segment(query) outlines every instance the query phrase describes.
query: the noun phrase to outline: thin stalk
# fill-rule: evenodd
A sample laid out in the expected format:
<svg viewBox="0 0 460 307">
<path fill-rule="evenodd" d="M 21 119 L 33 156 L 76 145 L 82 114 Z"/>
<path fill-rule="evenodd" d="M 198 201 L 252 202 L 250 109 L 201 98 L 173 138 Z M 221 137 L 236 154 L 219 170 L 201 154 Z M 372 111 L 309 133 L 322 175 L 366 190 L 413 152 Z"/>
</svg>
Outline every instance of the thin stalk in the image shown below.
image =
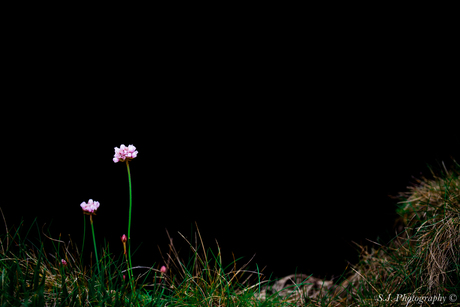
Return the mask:
<svg viewBox="0 0 460 307">
<path fill-rule="evenodd" d="M 131 287 L 133 287 L 133 274 L 131 269 L 132 267 L 131 255 L 130 250 L 130 244 L 131 240 L 130 236 L 131 222 L 132 200 L 132 194 L 131 181 L 129 165 L 128 160 L 126 160 L 126 164 L 128 173 L 129 187 L 129 199 L 130 203 L 129 210 L 129 215 L 128 234 L 128 255 L 129 265 L 128 272 L 130 279 L 131 283 Z"/>
<path fill-rule="evenodd" d="M 90 220 L 92 229 L 93 239 L 94 246 L 96 258 L 98 270 L 99 274 L 100 272 L 99 263 L 97 251 L 95 239 L 94 229 L 93 224 L 92 215 L 90 215 Z"/>
</svg>

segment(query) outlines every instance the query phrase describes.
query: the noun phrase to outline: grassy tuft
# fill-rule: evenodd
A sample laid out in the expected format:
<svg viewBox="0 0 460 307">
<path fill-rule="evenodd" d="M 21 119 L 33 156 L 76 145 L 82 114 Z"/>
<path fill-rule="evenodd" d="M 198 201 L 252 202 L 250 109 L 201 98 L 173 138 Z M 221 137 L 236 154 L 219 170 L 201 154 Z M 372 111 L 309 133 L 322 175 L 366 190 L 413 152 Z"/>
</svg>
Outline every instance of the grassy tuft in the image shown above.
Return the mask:
<svg viewBox="0 0 460 307">
<path fill-rule="evenodd" d="M 250 261 L 238 269 L 237 262 L 241 259 L 234 259 L 233 263 L 224 267 L 221 260 L 221 253 L 219 245 L 217 251 L 205 250 L 199 231 L 195 235 L 195 242 L 190 243 L 181 235 L 190 245 L 192 256 L 186 261 L 182 259 L 171 241 L 165 261 L 169 270 L 164 273 L 152 267 L 147 268 L 147 272 L 137 277 L 134 282 L 134 291 L 130 286 L 122 255 L 116 260 L 109 250 L 108 246 L 97 252 L 102 256 L 99 261 L 100 272 L 96 263 L 85 268 L 80 261 L 80 254 L 71 241 L 67 242 L 46 236 L 53 244 L 56 252 L 47 254 L 41 241 L 39 247 L 31 241 L 22 238 L 20 230 L 9 230 L 6 226 L 6 234 L 0 237 L 0 306 L 277 306 L 284 305 L 285 300 L 278 295 L 270 298 L 258 299 L 255 293 L 260 290 L 260 284 L 264 283 L 264 275 L 260 272 L 247 270 Z M 146 267 L 133 267 L 137 269 Z"/>
<path fill-rule="evenodd" d="M 443 168 L 438 176 L 432 171 L 433 178 L 428 179 L 424 177 L 417 179 L 413 186 L 408 187 L 408 191 L 402 192 L 398 195 L 399 200 L 397 212 L 400 217 L 398 221 L 400 232 L 385 246 L 378 244 L 373 248 L 358 246 L 360 254 L 360 261 L 352 267 L 346 278 L 339 285 L 343 292 L 334 299 L 338 306 L 397 306 L 403 304 L 421 304 L 423 300 L 427 304 L 441 304 L 433 301 L 436 297 L 445 297 L 444 306 L 458 306 L 460 298 L 460 165 L 454 161 L 454 167 L 450 170 Z"/>
</svg>

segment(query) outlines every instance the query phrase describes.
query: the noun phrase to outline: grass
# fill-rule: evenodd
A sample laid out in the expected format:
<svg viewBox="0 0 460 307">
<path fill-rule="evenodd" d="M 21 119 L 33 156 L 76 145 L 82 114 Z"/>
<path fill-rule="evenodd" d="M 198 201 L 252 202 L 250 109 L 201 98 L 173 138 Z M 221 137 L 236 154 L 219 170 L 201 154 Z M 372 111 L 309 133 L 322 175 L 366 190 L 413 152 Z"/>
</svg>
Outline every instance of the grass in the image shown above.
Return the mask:
<svg viewBox="0 0 460 307">
<path fill-rule="evenodd" d="M 237 269 L 237 258 L 228 267 L 222 266 L 220 246 L 215 254 L 211 249 L 205 252 L 199 230 L 194 243 L 189 242 L 193 255 L 187 262 L 182 259 L 170 240 L 169 250 L 164 259 L 169 269 L 165 274 L 152 267 L 148 268 L 148 272 L 136 278 L 133 291 L 128 280 L 126 270 L 121 269 L 125 266 L 122 255 L 116 260 L 107 245 L 100 253 L 99 267 L 95 264 L 87 268 L 81 264 L 78 250 L 73 243 L 47 237 L 55 247 L 55 254 L 46 254 L 42 243 L 38 246 L 29 240 L 23 239 L 19 229 L 12 231 L 7 229 L 7 235 L 1 237 L 0 270 L 0 306 L 275 306 L 284 305 L 283 298 L 275 295 L 262 301 L 254 295 L 260 285 L 265 283 L 262 272 L 246 270 L 248 263 Z M 257 276 L 255 284 L 249 285 L 253 276 Z M 66 265 L 62 264 L 62 259 L 66 260 Z"/>
<path fill-rule="evenodd" d="M 147 268 L 147 273 L 137 276 L 132 289 L 129 283 L 126 264 L 122 254 L 115 260 L 115 255 L 111 254 L 107 245 L 99 253 L 99 272 L 95 263 L 84 267 L 77 247 L 72 243 L 46 236 L 53 244 L 55 251 L 49 254 L 45 252 L 42 241 L 36 244 L 26 238 L 31 229 L 23 236 L 20 230 L 22 226 L 15 230 L 9 230 L 4 219 L 6 234 L 0 237 L 0 306 L 393 306 L 430 305 L 457 306 L 460 299 L 460 177 L 460 166 L 456 161 L 451 170 L 442 167 L 438 174 L 432 173 L 432 178 L 420 178 L 406 191 L 398 195 L 398 232 L 392 240 L 386 244 L 375 242 L 373 247 L 356 245 L 361 258 L 358 263 L 349 267 L 337 281 L 319 280 L 302 274 L 292 275 L 280 280 L 272 280 L 264 275 L 257 266 L 250 268 L 250 262 L 240 265 L 240 258 L 225 266 L 221 259 L 221 249 L 217 243 L 217 250 L 205 249 L 198 227 L 193 242 L 186 241 L 190 247 L 191 256 L 184 260 L 176 250 L 171 240 L 166 254 L 162 255 L 168 269 L 165 274 L 153 267 Z M 68 264 L 62 264 L 63 258 Z"/>
<path fill-rule="evenodd" d="M 430 179 L 423 177 L 398 195 L 399 200 L 397 212 L 400 217 L 397 222 L 400 230 L 393 239 L 385 246 L 377 243 L 375 248 L 359 247 L 360 255 L 360 260 L 358 264 L 352 267 L 346 279 L 340 283 L 340 288 L 345 290 L 333 300 L 337 306 L 397 306 L 408 303 L 413 304 L 441 304 L 433 301 L 437 296 L 445 298 L 443 306 L 458 306 L 460 299 L 460 246 L 460 166 L 454 159 L 454 164 L 451 170 L 446 170 L 444 163 L 439 175 L 433 172 Z"/>
</svg>

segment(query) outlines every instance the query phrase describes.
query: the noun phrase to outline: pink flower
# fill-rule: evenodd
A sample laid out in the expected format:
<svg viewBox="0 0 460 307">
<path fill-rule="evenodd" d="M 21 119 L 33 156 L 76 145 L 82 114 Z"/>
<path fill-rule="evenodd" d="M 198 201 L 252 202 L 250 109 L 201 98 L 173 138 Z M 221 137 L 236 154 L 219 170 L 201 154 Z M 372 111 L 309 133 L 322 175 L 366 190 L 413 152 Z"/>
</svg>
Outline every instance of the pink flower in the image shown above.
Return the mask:
<svg viewBox="0 0 460 307">
<path fill-rule="evenodd" d="M 166 267 L 164 266 L 163 266 L 160 268 L 160 272 L 163 273 L 167 272 L 166 271 Z"/>
<path fill-rule="evenodd" d="M 93 202 L 92 198 L 91 200 L 90 198 L 87 205 L 85 202 L 82 202 L 80 205 L 82 208 L 85 214 L 95 214 L 96 211 L 100 205 L 99 202 L 95 201 Z"/>
<path fill-rule="evenodd" d="M 67 262 L 63 259 L 62 258 L 61 262 L 65 267 L 67 264 Z"/>
<path fill-rule="evenodd" d="M 121 148 L 115 147 L 115 152 L 113 160 L 116 163 L 120 161 L 122 162 L 126 160 L 129 161 L 134 158 L 137 157 L 138 151 L 136 151 L 136 147 L 130 144 L 127 148 L 123 143 L 120 147 Z"/>
<path fill-rule="evenodd" d="M 121 237 L 122 244 L 123 243 L 124 249 L 124 253 L 126 256 L 126 246 L 127 238 L 125 234 Z"/>
</svg>

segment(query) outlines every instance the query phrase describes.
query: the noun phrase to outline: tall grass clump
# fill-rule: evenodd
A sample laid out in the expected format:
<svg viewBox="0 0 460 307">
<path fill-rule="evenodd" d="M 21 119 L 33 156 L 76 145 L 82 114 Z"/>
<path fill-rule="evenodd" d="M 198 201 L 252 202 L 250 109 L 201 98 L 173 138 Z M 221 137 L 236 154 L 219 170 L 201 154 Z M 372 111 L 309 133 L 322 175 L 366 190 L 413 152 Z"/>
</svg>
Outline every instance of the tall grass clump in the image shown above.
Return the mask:
<svg viewBox="0 0 460 307">
<path fill-rule="evenodd" d="M 295 286 L 289 293 L 297 306 L 431 306 L 460 306 L 460 165 L 453 159 L 453 165 L 449 171 L 442 162 L 442 169 L 436 172 L 431 169 L 431 178 L 416 178 L 414 183 L 395 197 L 399 201 L 396 210 L 400 218 L 394 223 L 398 226 L 394 238 L 386 244 L 372 242 L 375 246 L 357 246 L 359 261 L 345 270 L 342 276 L 335 283 L 331 280 L 323 281 L 311 277 L 303 279 L 303 284 L 297 283 L 291 275 L 291 285 Z M 262 294 L 268 293 L 266 288 Z"/>
<path fill-rule="evenodd" d="M 455 160 L 453 166 L 449 171 L 443 164 L 443 168 L 436 173 L 431 169 L 432 178 L 419 178 L 407 191 L 401 192 L 396 196 L 399 201 L 397 211 L 398 215 L 399 231 L 396 235 L 388 244 L 384 245 L 377 243 L 374 248 L 359 246 L 360 260 L 356 265 L 352 266 L 345 279 L 340 283 L 341 293 L 334 298 L 337 306 L 398 306 L 402 304 L 441 304 L 445 306 L 458 306 L 460 301 L 460 166 Z"/>
</svg>

